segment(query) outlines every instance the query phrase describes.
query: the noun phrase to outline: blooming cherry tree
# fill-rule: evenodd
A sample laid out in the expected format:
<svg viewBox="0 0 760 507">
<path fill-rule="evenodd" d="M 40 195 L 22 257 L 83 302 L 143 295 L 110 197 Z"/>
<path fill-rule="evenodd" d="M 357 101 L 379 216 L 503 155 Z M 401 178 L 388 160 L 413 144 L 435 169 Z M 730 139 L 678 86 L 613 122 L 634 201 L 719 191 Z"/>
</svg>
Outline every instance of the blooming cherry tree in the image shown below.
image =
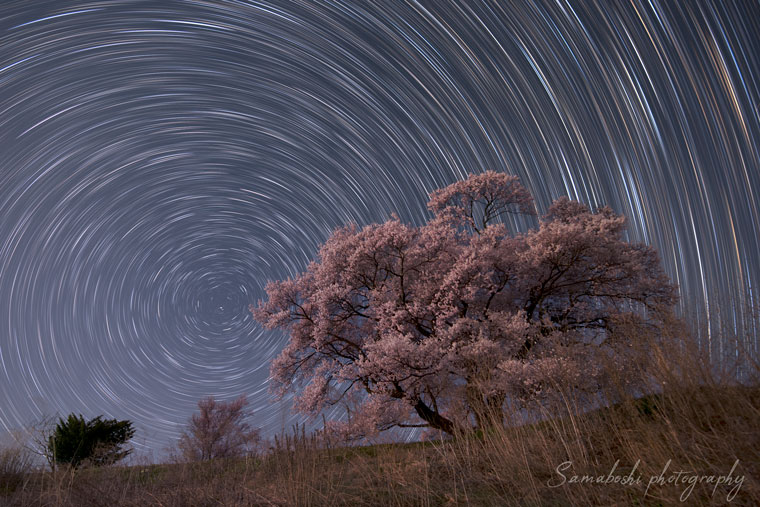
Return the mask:
<svg viewBox="0 0 760 507">
<path fill-rule="evenodd" d="M 420 228 L 404 224 L 397 218 L 360 228 L 354 225 L 336 230 L 319 251 L 318 259 L 296 278 L 267 284 L 268 299 L 251 308 L 256 319 L 269 329 L 283 329 L 291 340 L 271 365 L 271 376 L 279 393 L 301 389 L 295 404 L 304 413 L 317 414 L 330 405 L 342 404 L 349 413 L 343 429 L 357 437 L 393 427 L 428 427 L 449 433 L 483 425 L 485 414 L 502 413 L 508 400 L 530 400 L 542 397 L 557 381 L 574 389 L 598 390 L 603 383 L 601 363 L 611 357 L 619 358 L 622 366 L 634 340 L 656 334 L 663 317 L 676 302 L 676 289 L 664 274 L 656 252 L 648 245 L 627 243 L 622 237 L 626 220 L 607 207 L 593 212 L 586 205 L 563 198 L 554 202 L 535 229 L 513 235 L 499 220 L 503 213 L 536 214 L 531 196 L 514 176 L 487 171 L 432 193 L 428 206 L 435 217 Z"/>
</svg>

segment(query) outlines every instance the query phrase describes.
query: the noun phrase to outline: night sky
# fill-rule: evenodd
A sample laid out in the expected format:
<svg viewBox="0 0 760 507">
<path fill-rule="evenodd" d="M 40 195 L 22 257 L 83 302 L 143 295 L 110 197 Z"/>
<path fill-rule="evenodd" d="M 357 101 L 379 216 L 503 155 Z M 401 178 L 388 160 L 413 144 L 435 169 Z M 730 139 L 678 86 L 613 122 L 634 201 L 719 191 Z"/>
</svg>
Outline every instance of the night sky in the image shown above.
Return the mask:
<svg viewBox="0 0 760 507">
<path fill-rule="evenodd" d="M 254 423 L 272 433 L 297 420 L 267 392 L 268 366 L 288 337 L 258 327 L 246 308 L 263 297 L 266 280 L 290 277 L 303 270 L 337 225 L 384 221 L 395 211 L 404 221 L 420 224 L 427 219 L 427 193 L 473 173 L 491 169 L 518 175 L 535 197 L 540 212 L 562 194 L 595 206 L 607 204 L 630 219 L 630 239 L 656 245 L 669 275 L 681 286 L 682 306 L 696 322 L 712 316 L 700 338 L 715 354 L 732 355 L 738 344 L 716 333 L 727 326 L 744 337 L 740 345 L 757 351 L 759 330 L 748 312 L 760 282 L 760 8 L 757 1 L 460 1 L 323 2 L 187 0 L 1 1 L 0 10 L 0 430 L 20 427 L 45 415 L 78 413 L 134 420 L 139 444 L 155 450 L 170 442 L 204 395 L 228 398 L 247 393 L 256 412 Z"/>
</svg>

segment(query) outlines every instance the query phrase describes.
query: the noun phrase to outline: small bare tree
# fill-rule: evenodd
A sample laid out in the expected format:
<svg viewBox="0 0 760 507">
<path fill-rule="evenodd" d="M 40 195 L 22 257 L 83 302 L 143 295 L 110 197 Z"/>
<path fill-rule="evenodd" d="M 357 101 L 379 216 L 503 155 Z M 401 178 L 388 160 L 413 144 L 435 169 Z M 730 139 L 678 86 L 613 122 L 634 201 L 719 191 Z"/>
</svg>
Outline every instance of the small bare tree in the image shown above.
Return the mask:
<svg viewBox="0 0 760 507">
<path fill-rule="evenodd" d="M 29 424 L 24 430 L 26 434 L 25 445 L 26 450 L 37 456 L 45 459 L 51 470 L 55 469 L 56 464 L 55 455 L 55 449 L 49 446 L 49 439 L 54 432 L 58 415 L 42 415 L 41 418 Z"/>
<path fill-rule="evenodd" d="M 178 445 L 181 456 L 188 461 L 200 461 L 224 458 L 240 457 L 254 452 L 260 441 L 259 430 L 252 428 L 246 420 L 253 414 L 247 408 L 248 403 L 245 394 L 230 402 L 216 401 L 212 396 L 198 401 L 199 413 L 194 414 L 191 418 L 186 429 L 180 437 Z"/>
</svg>

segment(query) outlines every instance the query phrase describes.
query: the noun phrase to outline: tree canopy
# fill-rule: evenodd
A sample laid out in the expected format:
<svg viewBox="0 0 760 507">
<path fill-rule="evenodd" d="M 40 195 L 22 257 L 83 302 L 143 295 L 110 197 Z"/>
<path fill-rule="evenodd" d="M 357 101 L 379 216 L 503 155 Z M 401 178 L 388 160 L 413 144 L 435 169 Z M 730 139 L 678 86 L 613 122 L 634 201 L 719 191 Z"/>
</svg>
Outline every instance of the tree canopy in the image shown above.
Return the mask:
<svg viewBox="0 0 760 507">
<path fill-rule="evenodd" d="M 86 462 L 92 465 L 101 465 L 113 463 L 122 459 L 131 453 L 131 449 L 125 449 L 125 445 L 133 436 L 135 432 L 130 421 L 107 420 L 99 416 L 87 421 L 80 415 L 70 414 L 67 419 L 60 418 L 52 434 L 48 438 L 46 452 L 52 464 L 69 464 L 76 467 Z"/>
<path fill-rule="evenodd" d="M 421 227 L 404 224 L 396 217 L 384 223 L 359 227 L 354 224 L 334 231 L 305 272 L 292 279 L 270 282 L 266 288 L 268 299 L 251 308 L 256 319 L 269 329 L 281 329 L 289 333 L 289 343 L 271 366 L 271 376 L 279 393 L 300 389 L 295 405 L 303 412 L 316 414 L 328 406 L 343 404 L 349 415 L 342 428 L 350 435 L 363 435 L 397 426 L 424 426 L 448 432 L 483 425 L 482 414 L 503 411 L 507 402 L 539 399 L 558 383 L 573 389 L 597 391 L 604 381 L 602 363 L 613 357 L 624 371 L 634 341 L 657 335 L 665 315 L 676 301 L 677 288 L 668 281 L 653 247 L 624 241 L 625 219 L 607 207 L 592 211 L 584 204 L 563 197 L 554 202 L 533 230 L 513 234 L 499 219 L 505 213 L 536 215 L 532 198 L 515 176 L 488 171 L 431 193 L 428 206 L 434 217 Z"/>
</svg>

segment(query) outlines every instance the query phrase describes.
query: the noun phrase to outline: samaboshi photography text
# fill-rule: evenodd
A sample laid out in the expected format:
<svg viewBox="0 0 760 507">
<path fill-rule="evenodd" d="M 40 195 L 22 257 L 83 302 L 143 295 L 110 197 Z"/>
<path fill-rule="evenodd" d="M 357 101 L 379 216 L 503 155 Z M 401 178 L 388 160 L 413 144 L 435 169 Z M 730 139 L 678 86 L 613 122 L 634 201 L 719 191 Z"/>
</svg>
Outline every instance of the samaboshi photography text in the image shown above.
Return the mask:
<svg viewBox="0 0 760 507">
<path fill-rule="evenodd" d="M 745 480 L 745 475 L 740 474 L 740 461 L 736 460 L 728 473 L 711 475 L 703 474 L 697 474 L 692 471 L 680 469 L 674 466 L 671 459 L 667 461 L 659 474 L 644 475 L 640 471 L 642 460 L 637 460 L 628 471 L 620 466 L 620 460 L 617 460 L 608 472 L 596 475 L 592 474 L 574 474 L 574 461 L 564 461 L 555 468 L 556 476 L 551 478 L 547 483 L 550 488 L 554 488 L 572 484 L 615 485 L 623 486 L 646 485 L 644 496 L 653 492 L 653 488 L 669 486 L 683 487 L 683 490 L 679 498 L 683 503 L 689 499 L 698 484 L 714 485 L 711 490 L 714 498 L 720 487 L 722 492 L 725 488 L 729 488 L 726 493 L 725 500 L 730 503 L 740 490 Z"/>
</svg>

